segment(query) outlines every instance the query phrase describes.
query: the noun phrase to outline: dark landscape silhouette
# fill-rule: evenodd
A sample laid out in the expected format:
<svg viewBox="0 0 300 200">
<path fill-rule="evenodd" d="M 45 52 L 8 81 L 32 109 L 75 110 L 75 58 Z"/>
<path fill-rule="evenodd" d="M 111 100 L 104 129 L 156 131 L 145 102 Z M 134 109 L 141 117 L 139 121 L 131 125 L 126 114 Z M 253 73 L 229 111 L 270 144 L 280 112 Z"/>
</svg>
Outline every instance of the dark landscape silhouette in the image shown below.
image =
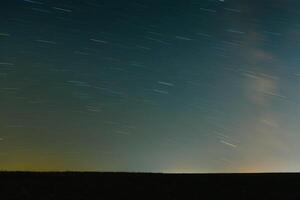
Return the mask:
<svg viewBox="0 0 300 200">
<path fill-rule="evenodd" d="M 299 188 L 300 174 L 294 173 L 272 173 L 250 174 L 173 174 L 151 173 L 127 173 L 73 172 L 0 172 L 0 183 L 1 199 L 36 199 L 41 199 L 45 200 L 52 199 L 141 199 L 237 199 L 299 199 L 300 195 Z"/>
</svg>

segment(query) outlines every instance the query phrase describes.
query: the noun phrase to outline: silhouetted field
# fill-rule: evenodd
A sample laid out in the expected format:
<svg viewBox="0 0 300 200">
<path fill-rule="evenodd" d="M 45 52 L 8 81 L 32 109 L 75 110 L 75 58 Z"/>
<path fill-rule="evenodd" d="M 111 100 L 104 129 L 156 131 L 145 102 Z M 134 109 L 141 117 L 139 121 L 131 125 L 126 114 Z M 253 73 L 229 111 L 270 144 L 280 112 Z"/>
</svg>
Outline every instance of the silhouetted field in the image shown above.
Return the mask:
<svg viewBox="0 0 300 200">
<path fill-rule="evenodd" d="M 123 200 L 128 199 L 201 199 L 259 199 L 300 199 L 300 174 L 287 173 L 251 174 L 174 174 L 140 173 L 111 173 L 77 172 L 1 172 L 0 175 L 0 200 L 15 199 L 29 200 L 36 199 L 46 200 L 51 199 L 84 199 L 88 200 L 101 199 L 119 199 Z"/>
</svg>

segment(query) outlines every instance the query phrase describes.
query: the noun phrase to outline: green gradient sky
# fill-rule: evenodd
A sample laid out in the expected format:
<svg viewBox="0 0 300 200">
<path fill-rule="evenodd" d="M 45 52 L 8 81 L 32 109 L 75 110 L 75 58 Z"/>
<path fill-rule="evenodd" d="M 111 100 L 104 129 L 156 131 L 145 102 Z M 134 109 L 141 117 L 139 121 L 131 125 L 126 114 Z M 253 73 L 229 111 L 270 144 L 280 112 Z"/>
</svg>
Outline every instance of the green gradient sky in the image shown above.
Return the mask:
<svg viewBox="0 0 300 200">
<path fill-rule="evenodd" d="M 149 1 L 99 0 L 74 1 L 67 0 L 9 0 L 0 2 L 0 170 L 54 170 L 176 172 L 255 172 L 300 171 L 300 125 L 299 121 L 300 115 L 300 20 L 300 2 L 293 0 L 200 0 L 179 1 L 175 0 Z"/>
</svg>

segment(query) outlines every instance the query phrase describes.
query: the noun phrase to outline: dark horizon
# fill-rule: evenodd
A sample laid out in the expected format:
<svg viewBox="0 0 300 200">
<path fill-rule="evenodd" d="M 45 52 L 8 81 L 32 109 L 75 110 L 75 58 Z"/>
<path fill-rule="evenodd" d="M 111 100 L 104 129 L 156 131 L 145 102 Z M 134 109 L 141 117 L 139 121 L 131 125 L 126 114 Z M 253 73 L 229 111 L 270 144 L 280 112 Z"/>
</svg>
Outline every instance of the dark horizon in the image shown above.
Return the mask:
<svg viewBox="0 0 300 200">
<path fill-rule="evenodd" d="M 67 173 L 84 174 L 84 173 L 91 174 L 146 174 L 152 174 L 181 175 L 209 175 L 269 175 L 267 174 L 274 175 L 281 175 L 279 174 L 286 175 L 300 175 L 300 172 L 249 172 L 215 172 L 205 173 L 181 172 L 154 172 L 148 171 L 150 172 L 136 171 L 9 171 L 1 170 L 0 173 L 6 174 L 4 173 L 11 174 L 19 174 L 17 173 L 24 174 L 47 174 L 64 173 L 69 174 Z"/>
<path fill-rule="evenodd" d="M 97 198 L 114 199 L 118 198 L 143 199 L 203 199 L 201 198 L 218 199 L 228 197 L 232 199 L 299 199 L 300 195 L 298 188 L 299 188 L 300 173 L 294 174 L 281 173 L 273 174 L 190 174 L 134 173 L 0 173 L 0 189 L 1 195 L 11 199 L 93 199 Z"/>
</svg>

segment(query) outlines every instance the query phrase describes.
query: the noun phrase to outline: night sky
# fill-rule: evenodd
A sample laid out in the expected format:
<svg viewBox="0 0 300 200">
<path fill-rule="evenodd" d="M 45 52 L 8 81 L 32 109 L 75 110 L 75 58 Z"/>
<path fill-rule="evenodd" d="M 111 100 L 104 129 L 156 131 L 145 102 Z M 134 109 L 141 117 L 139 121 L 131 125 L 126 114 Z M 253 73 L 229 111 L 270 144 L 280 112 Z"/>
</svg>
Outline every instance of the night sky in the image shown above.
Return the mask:
<svg viewBox="0 0 300 200">
<path fill-rule="evenodd" d="M 277 172 L 300 171 L 300 1 L 296 0 L 108 0 L 1 0 L 0 5 L 0 170 L 78 171 L 176 172 L 195 173 L 240 172 Z"/>
</svg>

